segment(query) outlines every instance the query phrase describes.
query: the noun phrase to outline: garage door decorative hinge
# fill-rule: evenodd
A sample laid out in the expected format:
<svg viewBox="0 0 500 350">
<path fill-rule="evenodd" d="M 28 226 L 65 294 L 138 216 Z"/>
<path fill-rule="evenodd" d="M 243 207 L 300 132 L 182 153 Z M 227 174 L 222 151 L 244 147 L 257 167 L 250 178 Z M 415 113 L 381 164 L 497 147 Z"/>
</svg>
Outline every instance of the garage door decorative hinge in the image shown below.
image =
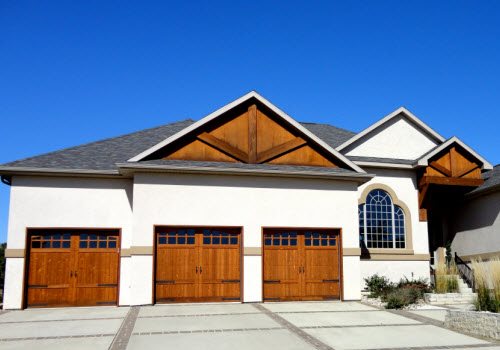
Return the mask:
<svg viewBox="0 0 500 350">
<path fill-rule="evenodd" d="M 234 280 L 229 279 L 227 280 L 223 280 L 220 282 L 225 283 L 238 283 L 241 281 L 239 280 L 234 279 Z"/>
<path fill-rule="evenodd" d="M 278 280 L 264 280 L 264 283 L 279 283 L 282 281 Z"/>
<path fill-rule="evenodd" d="M 96 286 L 101 287 L 115 287 L 118 285 L 116 284 L 99 284 Z"/>
<path fill-rule="evenodd" d="M 47 285 L 28 285 L 28 288 L 46 288 L 49 286 Z"/>
<path fill-rule="evenodd" d="M 156 283 L 159 284 L 175 284 L 175 281 L 173 280 L 157 280 Z"/>
<path fill-rule="evenodd" d="M 337 279 L 325 279 L 322 281 L 326 283 L 327 282 L 339 282 L 339 280 Z"/>
</svg>

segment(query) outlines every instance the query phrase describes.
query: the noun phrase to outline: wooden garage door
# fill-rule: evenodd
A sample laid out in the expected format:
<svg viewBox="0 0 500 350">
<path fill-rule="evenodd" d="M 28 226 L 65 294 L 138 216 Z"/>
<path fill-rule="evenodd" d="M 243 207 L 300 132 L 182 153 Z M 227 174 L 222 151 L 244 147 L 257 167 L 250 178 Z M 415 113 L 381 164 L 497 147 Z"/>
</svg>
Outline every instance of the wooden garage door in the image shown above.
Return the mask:
<svg viewBox="0 0 500 350">
<path fill-rule="evenodd" d="M 157 227 L 156 234 L 155 299 L 157 303 L 174 302 L 219 301 L 241 301 L 240 272 L 240 253 L 241 237 L 239 229 L 223 228 L 185 228 Z"/>
<path fill-rule="evenodd" d="M 29 255 L 27 279 L 26 303 L 28 307 L 83 306 L 108 305 L 116 305 L 118 292 L 119 238 L 117 230 L 84 230 L 73 231 L 61 230 L 30 230 L 29 235 Z"/>
<path fill-rule="evenodd" d="M 264 229 L 263 284 L 264 301 L 295 300 L 317 300 L 340 299 L 340 230 L 336 229 L 328 230 L 298 230 L 288 229 L 284 230 L 274 229 Z"/>
</svg>

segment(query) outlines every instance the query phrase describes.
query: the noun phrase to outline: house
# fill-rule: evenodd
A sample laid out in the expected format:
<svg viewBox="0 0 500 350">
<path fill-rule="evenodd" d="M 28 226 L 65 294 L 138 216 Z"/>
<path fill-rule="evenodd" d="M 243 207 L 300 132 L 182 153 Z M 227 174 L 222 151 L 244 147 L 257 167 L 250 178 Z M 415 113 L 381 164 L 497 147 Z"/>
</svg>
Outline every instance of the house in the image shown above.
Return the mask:
<svg viewBox="0 0 500 350">
<path fill-rule="evenodd" d="M 138 305 L 168 302 L 229 301 L 253 302 L 287 300 L 360 300 L 364 277 L 378 273 L 397 281 L 400 277 L 429 278 L 430 254 L 443 245 L 442 208 L 484 184 L 482 173 L 491 169 L 492 165 L 457 138 L 445 139 L 406 109 L 400 108 L 358 134 L 324 124 L 299 123 L 256 92 L 250 92 L 198 121 L 187 120 L 13 162 L 0 166 L 2 181 L 11 187 L 4 305 L 7 310 L 31 307 L 82 305 Z"/>
</svg>

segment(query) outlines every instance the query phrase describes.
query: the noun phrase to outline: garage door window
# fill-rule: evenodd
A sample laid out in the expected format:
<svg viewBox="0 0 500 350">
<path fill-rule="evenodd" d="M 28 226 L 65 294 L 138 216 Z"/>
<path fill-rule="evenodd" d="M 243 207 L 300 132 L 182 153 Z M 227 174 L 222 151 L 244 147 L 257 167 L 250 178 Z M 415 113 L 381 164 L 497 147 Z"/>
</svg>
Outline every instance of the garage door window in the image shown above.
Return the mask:
<svg viewBox="0 0 500 350">
<path fill-rule="evenodd" d="M 108 235 L 88 234 L 80 234 L 80 238 L 79 247 L 83 249 L 96 248 L 98 249 L 115 248 L 117 247 L 117 237 Z"/>
<path fill-rule="evenodd" d="M 31 248 L 70 248 L 71 244 L 71 234 L 66 234 L 54 233 L 56 234 L 41 235 L 31 236 Z"/>
<path fill-rule="evenodd" d="M 224 231 L 216 230 L 205 229 L 203 232 L 203 244 L 214 245 L 238 245 L 238 240 L 239 234 Z"/>
<path fill-rule="evenodd" d="M 267 246 L 297 246 L 297 231 L 286 231 L 284 232 L 265 233 L 264 238 L 264 244 Z"/>
<path fill-rule="evenodd" d="M 304 236 L 305 238 L 305 246 L 336 246 L 336 236 L 333 236 L 325 233 L 313 232 L 305 232 Z"/>
<path fill-rule="evenodd" d="M 166 245 L 164 244 L 173 245 L 177 245 L 181 244 L 194 245 L 195 243 L 195 230 L 191 229 L 181 229 L 177 230 L 170 230 L 163 232 L 158 233 L 158 239 L 157 243 L 160 245 Z"/>
</svg>

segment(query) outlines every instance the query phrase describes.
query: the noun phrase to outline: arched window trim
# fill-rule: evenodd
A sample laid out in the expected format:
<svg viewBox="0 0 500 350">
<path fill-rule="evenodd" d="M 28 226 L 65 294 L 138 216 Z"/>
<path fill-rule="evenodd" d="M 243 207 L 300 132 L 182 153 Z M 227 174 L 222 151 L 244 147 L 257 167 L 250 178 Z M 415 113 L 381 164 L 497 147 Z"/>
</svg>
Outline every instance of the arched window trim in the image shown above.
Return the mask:
<svg viewBox="0 0 500 350">
<path fill-rule="evenodd" d="M 404 230 L 405 248 L 397 248 L 395 243 L 392 248 L 366 248 L 371 252 L 385 251 L 402 252 L 397 254 L 413 254 L 413 241 L 412 236 L 411 215 L 408 206 L 398 198 L 392 188 L 384 184 L 372 184 L 364 188 L 358 202 L 359 205 L 363 205 L 363 222 L 364 226 L 363 237 L 363 241 L 366 242 L 366 212 L 365 207 L 368 196 L 372 191 L 378 189 L 387 192 L 392 201 L 392 217 L 394 234 L 393 243 L 396 235 L 396 228 L 395 207 L 399 207 L 402 211 L 404 216 Z M 358 211 L 358 219 L 361 227 L 361 219 L 359 216 L 359 208 Z"/>
</svg>

